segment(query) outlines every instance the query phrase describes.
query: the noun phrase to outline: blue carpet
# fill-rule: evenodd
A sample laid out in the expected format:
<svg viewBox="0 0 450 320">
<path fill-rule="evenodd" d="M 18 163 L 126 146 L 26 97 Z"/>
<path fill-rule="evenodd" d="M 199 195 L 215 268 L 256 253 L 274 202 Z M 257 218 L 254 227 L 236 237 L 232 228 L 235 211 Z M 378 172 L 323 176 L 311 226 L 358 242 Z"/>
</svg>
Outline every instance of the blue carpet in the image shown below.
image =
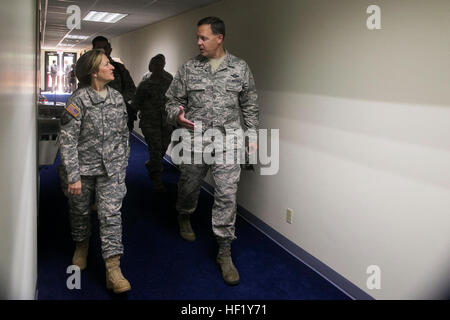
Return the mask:
<svg viewBox="0 0 450 320">
<path fill-rule="evenodd" d="M 69 276 L 66 271 L 70 264 L 74 248 L 70 235 L 67 201 L 61 190 L 56 169 L 59 161 L 53 166 L 45 166 L 40 169 L 40 186 L 38 228 L 38 300 L 107 299 L 169 300 L 342 300 L 350 299 L 326 280 L 286 252 L 254 227 L 238 216 L 236 224 L 236 235 L 238 239 L 233 243 L 233 260 L 240 273 L 241 282 L 238 286 L 230 287 L 223 282 L 219 269 L 215 262 L 217 247 L 211 228 L 211 209 L 214 199 L 202 189 L 198 208 L 191 220 L 198 239 L 191 244 L 179 238 L 175 206 L 179 174 L 176 168 L 165 162 L 164 182 L 168 192 L 162 195 L 154 193 L 152 183 L 148 177 L 144 162 L 148 159 L 147 146 L 132 135 L 131 140 L 131 153 L 126 181 L 128 191 L 122 209 L 124 255 L 121 260 L 123 273 L 132 285 L 132 291 L 116 296 L 106 290 L 104 264 L 101 255 L 97 216 L 92 216 L 93 231 L 87 269 L 81 272 L 81 289 L 68 290 L 66 283 Z"/>
</svg>

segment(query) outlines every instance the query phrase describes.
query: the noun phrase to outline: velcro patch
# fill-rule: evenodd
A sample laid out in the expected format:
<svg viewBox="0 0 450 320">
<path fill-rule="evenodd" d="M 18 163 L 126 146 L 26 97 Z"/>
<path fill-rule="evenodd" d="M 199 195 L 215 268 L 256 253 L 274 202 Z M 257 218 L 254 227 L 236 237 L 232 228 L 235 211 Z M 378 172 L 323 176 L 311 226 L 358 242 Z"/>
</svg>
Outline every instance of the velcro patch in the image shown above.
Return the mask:
<svg viewBox="0 0 450 320">
<path fill-rule="evenodd" d="M 66 111 L 72 115 L 73 117 L 77 118 L 81 112 L 80 109 L 75 106 L 76 105 L 71 104 L 66 107 Z"/>
</svg>

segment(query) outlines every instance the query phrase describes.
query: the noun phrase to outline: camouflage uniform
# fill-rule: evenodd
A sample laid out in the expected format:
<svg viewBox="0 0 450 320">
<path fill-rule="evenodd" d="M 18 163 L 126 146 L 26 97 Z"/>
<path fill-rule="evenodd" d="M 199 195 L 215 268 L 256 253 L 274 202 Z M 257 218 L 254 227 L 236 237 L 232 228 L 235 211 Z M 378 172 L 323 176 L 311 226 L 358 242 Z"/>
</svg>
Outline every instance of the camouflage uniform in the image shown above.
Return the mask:
<svg viewBox="0 0 450 320">
<path fill-rule="evenodd" d="M 126 192 L 125 177 L 130 150 L 129 145 L 129 132 L 127 128 L 127 116 L 126 107 L 122 96 L 118 91 L 107 87 L 107 95 L 104 99 L 92 87 L 84 87 L 75 91 L 67 100 L 66 109 L 61 118 L 61 129 L 59 137 L 59 143 L 62 165 L 59 169 L 62 188 L 69 200 L 71 228 L 73 241 L 81 242 L 90 236 L 90 226 L 89 217 L 91 200 L 94 192 L 97 200 L 102 248 L 102 255 L 104 259 L 123 253 L 121 216 L 120 209 Z M 74 183 L 81 180 L 82 190 L 81 196 L 68 194 L 67 189 L 69 183 Z"/>
<path fill-rule="evenodd" d="M 114 67 L 113 74 L 114 72 L 114 80 L 108 83 L 107 85 L 116 90 L 120 92 L 123 96 L 124 100 L 126 104 L 128 116 L 128 120 L 127 125 L 131 132 L 134 127 L 134 122 L 137 118 L 135 113 L 130 104 L 134 99 L 136 87 L 131 77 L 129 72 L 124 65 L 120 63 L 115 61 L 110 57 L 110 62 Z"/>
<path fill-rule="evenodd" d="M 173 78 L 169 73 L 165 72 L 161 79 L 148 78 L 139 84 L 136 94 L 136 98 L 134 102 L 134 109 L 140 111 L 140 127 L 147 143 L 149 152 L 150 160 L 149 172 L 151 176 L 162 173 L 163 169 L 162 160 L 168 147 L 173 127 L 166 122 L 167 115 L 165 109 L 165 104 L 167 100 L 165 94 Z"/>
<path fill-rule="evenodd" d="M 258 110 L 256 89 L 253 77 L 249 67 L 245 61 L 226 52 L 226 56 L 216 71 L 212 72 L 208 59 L 200 55 L 184 64 L 178 71 L 169 89 L 166 94 L 168 101 L 166 108 L 169 123 L 177 125 L 176 121 L 180 104 L 185 108 L 185 118 L 197 124 L 201 121 L 203 132 L 210 128 L 219 130 L 224 134 L 226 129 L 241 129 L 241 114 L 246 128 L 256 130 L 258 126 Z M 228 243 L 235 239 L 236 195 L 241 170 L 239 164 L 220 164 L 216 163 L 211 165 L 203 164 L 184 164 L 180 165 L 181 174 L 178 187 L 178 197 L 176 207 L 180 214 L 192 214 L 196 208 L 202 180 L 210 168 L 216 185 L 212 213 L 213 232 L 219 242 Z M 239 148 L 235 144 L 233 148 Z"/>
</svg>

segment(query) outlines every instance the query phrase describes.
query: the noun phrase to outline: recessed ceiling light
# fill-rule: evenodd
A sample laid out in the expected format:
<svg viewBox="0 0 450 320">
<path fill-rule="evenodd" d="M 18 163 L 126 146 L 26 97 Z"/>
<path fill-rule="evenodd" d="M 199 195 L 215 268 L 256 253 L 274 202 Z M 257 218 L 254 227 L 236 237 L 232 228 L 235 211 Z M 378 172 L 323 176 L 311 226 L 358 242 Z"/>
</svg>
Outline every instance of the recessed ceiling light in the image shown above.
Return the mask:
<svg viewBox="0 0 450 320">
<path fill-rule="evenodd" d="M 62 43 L 58 44 L 58 46 L 65 47 L 72 47 L 75 45 L 73 44 L 69 44 Z"/>
<path fill-rule="evenodd" d="M 114 13 L 104 12 L 90 11 L 87 15 L 83 20 L 86 21 L 100 22 L 109 23 L 115 23 L 117 22 L 128 15 L 129 14 Z"/>
<path fill-rule="evenodd" d="M 84 40 L 88 38 L 89 38 L 89 36 L 77 35 L 68 35 L 64 37 L 67 39 L 75 39 Z"/>
</svg>

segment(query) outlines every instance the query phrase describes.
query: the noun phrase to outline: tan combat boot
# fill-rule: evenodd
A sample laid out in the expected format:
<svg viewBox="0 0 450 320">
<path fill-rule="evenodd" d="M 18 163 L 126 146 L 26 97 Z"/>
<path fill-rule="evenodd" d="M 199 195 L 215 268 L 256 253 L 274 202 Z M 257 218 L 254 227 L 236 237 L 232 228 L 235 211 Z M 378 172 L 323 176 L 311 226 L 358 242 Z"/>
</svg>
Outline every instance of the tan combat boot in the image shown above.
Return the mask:
<svg viewBox="0 0 450 320">
<path fill-rule="evenodd" d="M 76 265 L 81 269 L 79 270 L 84 270 L 87 266 L 87 259 L 89 244 L 89 238 L 86 239 L 80 242 L 75 242 L 75 246 L 76 246 L 72 261 L 72 265 Z"/>
<path fill-rule="evenodd" d="M 125 279 L 121 272 L 120 265 L 120 256 L 118 255 L 112 257 L 105 260 L 106 272 L 106 285 L 107 289 L 112 289 L 114 293 L 119 294 L 131 290 L 131 286 L 128 280 Z"/>
<path fill-rule="evenodd" d="M 225 282 L 229 285 L 235 285 L 239 284 L 239 274 L 232 261 L 231 254 L 231 249 L 230 245 L 223 245 L 219 244 L 219 252 L 217 256 L 217 262 L 220 266 L 222 272 L 222 276 Z"/>
<path fill-rule="evenodd" d="M 180 231 L 180 236 L 185 240 L 190 242 L 195 241 L 196 238 L 193 230 L 190 223 L 190 216 L 187 214 L 179 214 L 178 216 L 178 220 Z"/>
</svg>

